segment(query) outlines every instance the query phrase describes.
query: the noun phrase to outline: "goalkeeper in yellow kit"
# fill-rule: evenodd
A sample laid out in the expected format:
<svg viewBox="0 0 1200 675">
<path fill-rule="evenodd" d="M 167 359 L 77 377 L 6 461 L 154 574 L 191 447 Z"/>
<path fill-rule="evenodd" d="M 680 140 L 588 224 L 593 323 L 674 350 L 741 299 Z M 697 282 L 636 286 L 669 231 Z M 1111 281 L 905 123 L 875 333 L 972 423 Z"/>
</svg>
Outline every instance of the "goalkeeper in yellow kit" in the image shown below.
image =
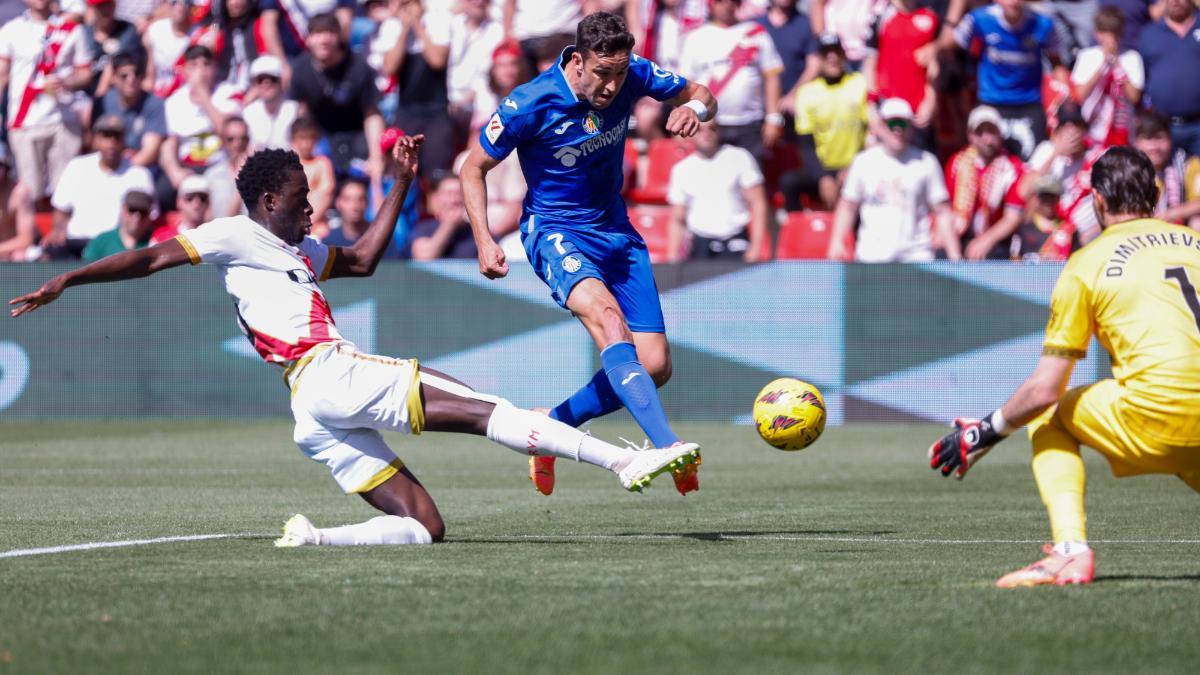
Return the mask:
<svg viewBox="0 0 1200 675">
<path fill-rule="evenodd" d="M 1174 474 L 1200 493 L 1200 296 L 1200 232 L 1151 218 L 1158 196 L 1154 168 L 1146 156 L 1130 147 L 1112 147 L 1094 165 L 1091 172 L 1092 198 L 1104 233 L 1069 259 L 1054 288 L 1043 354 L 1034 372 L 999 410 L 980 420 L 956 420 L 956 430 L 933 444 L 928 452 L 932 468 L 961 478 L 994 444 L 1026 424 L 1033 446 L 1032 470 L 1050 519 L 1054 545 L 1046 547 L 1047 558 L 998 579 L 1000 588 L 1090 583 L 1094 574 L 1094 553 L 1086 542 L 1084 503 L 1085 472 L 1079 449 L 1082 443 L 1101 452 L 1117 477 L 1151 473 Z M 1066 391 L 1074 361 L 1083 357 L 1093 333 L 1112 357 L 1114 378 Z"/>
</svg>

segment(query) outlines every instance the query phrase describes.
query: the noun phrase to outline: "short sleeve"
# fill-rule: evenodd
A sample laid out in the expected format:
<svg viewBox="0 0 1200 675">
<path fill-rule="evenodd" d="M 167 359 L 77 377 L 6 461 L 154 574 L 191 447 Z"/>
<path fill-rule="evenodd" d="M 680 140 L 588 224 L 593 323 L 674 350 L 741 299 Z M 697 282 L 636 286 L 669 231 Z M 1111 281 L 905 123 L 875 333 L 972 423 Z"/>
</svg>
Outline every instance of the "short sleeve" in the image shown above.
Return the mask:
<svg viewBox="0 0 1200 675">
<path fill-rule="evenodd" d="M 80 182 L 76 176 L 78 164 L 75 160 L 67 164 L 63 171 L 51 197 L 51 204 L 54 209 L 70 213 L 74 210 L 74 187 Z"/>
<path fill-rule="evenodd" d="M 446 46 L 450 44 L 451 40 L 451 15 L 440 12 L 426 12 L 423 19 L 425 26 L 427 36 L 432 44 L 440 46 Z"/>
<path fill-rule="evenodd" d="M 779 72 L 783 71 L 783 64 L 782 59 L 775 45 L 768 32 L 764 29 L 759 35 L 759 50 L 760 68 L 762 72 L 767 74 Z"/>
<path fill-rule="evenodd" d="M 248 262 L 253 235 L 249 230 L 245 220 L 240 218 L 231 218 L 212 221 L 192 230 L 185 231 L 176 237 L 187 253 L 192 264 L 206 263 L 220 265 L 234 265 Z"/>
<path fill-rule="evenodd" d="M 144 122 L 143 133 L 156 133 L 165 136 L 167 135 L 167 129 L 165 111 L 162 99 L 152 95 L 148 99 L 145 107 L 143 110 Z"/>
<path fill-rule="evenodd" d="M 75 68 L 81 68 L 89 66 L 92 61 L 91 55 L 86 43 L 84 30 L 80 25 L 73 29 L 68 37 L 69 43 L 64 48 L 68 46 L 71 50 L 71 65 Z"/>
<path fill-rule="evenodd" d="M 298 247 L 302 254 L 308 258 L 313 270 L 317 275 L 319 281 L 324 281 L 329 279 L 331 275 L 333 264 L 338 254 L 338 247 L 328 246 L 307 235 L 300 243 Z"/>
<path fill-rule="evenodd" d="M 757 186 L 763 184 L 764 180 L 763 174 L 753 156 L 747 151 L 739 147 L 740 152 L 736 154 L 739 166 L 737 176 L 737 184 L 741 189 L 745 189 Z"/>
<path fill-rule="evenodd" d="M 1085 83 L 1095 76 L 1098 70 L 1103 66 L 1104 58 L 1100 47 L 1090 47 L 1082 50 L 1077 54 L 1075 64 L 1072 70 L 1070 79 L 1072 83 L 1077 85 Z"/>
<path fill-rule="evenodd" d="M 536 130 L 532 114 L 521 111 L 517 102 L 511 96 L 502 100 L 499 107 L 480 131 L 479 141 L 486 153 L 497 161 L 501 161 L 521 145 L 536 136 Z M 515 111 L 512 106 L 518 106 Z"/>
<path fill-rule="evenodd" d="M 687 83 L 686 79 L 677 74 L 662 68 L 655 63 L 633 53 L 626 83 L 635 85 L 637 95 L 649 96 L 661 102 L 675 97 L 684 89 Z"/>
<path fill-rule="evenodd" d="M 0 27 L 0 58 L 13 60 L 13 47 L 11 35 L 12 31 L 15 27 L 15 23 L 8 23 Z"/>
<path fill-rule="evenodd" d="M 1061 273 L 1051 297 L 1050 315 L 1043 347 L 1043 355 L 1080 359 L 1085 358 L 1087 347 L 1093 333 L 1093 324 L 1090 297 L 1090 291 L 1075 271 L 1073 266 L 1069 264 Z"/>
<path fill-rule="evenodd" d="M 977 26 L 975 14 L 976 10 L 965 15 L 954 29 L 954 39 L 957 45 L 963 49 L 969 49 L 971 44 L 977 33 Z"/>
<path fill-rule="evenodd" d="M 935 157 L 931 153 L 926 153 L 922 156 L 929 182 L 927 194 L 928 198 L 928 202 L 931 206 L 935 206 L 947 203 L 949 200 L 949 194 L 946 185 L 944 175 Z"/>
<path fill-rule="evenodd" d="M 866 195 L 866 191 L 864 183 L 864 176 L 863 155 L 859 154 L 852 162 L 847 173 L 846 180 L 842 190 L 841 196 L 848 201 L 860 204 L 865 200 Z"/>
<path fill-rule="evenodd" d="M 1129 82 L 1135 89 L 1142 90 L 1145 88 L 1145 74 L 1143 62 L 1141 57 L 1136 51 L 1130 50 L 1124 53 L 1120 58 L 1120 62 L 1121 66 L 1129 80 Z"/>
<path fill-rule="evenodd" d="M 691 200 L 691 196 L 687 191 L 685 187 L 688 182 L 684 174 L 684 163 L 678 163 L 671 169 L 668 187 L 667 200 L 670 205 L 677 206 L 686 206 L 690 204 Z"/>
<path fill-rule="evenodd" d="M 815 129 L 814 122 L 809 108 L 806 94 L 810 85 L 805 85 L 800 88 L 796 95 L 794 110 L 795 118 L 795 130 L 797 134 L 801 136 L 813 134 Z"/>
<path fill-rule="evenodd" d="M 1185 166 L 1184 177 L 1186 201 L 1191 201 L 1200 200 L 1200 157 L 1192 157 L 1187 162 Z"/>
</svg>

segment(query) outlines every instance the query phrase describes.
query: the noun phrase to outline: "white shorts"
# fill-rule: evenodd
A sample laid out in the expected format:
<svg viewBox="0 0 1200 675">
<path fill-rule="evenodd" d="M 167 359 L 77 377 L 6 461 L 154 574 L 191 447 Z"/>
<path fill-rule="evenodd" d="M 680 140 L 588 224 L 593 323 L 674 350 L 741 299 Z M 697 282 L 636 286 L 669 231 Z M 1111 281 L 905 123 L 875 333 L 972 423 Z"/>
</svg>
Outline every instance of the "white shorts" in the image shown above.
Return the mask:
<svg viewBox="0 0 1200 675">
<path fill-rule="evenodd" d="M 402 360 L 362 353 L 351 343 L 343 341 L 317 345 L 285 372 L 285 380 L 292 392 L 291 405 L 296 424 L 293 440 L 307 456 L 328 466 L 341 489 L 347 493 L 363 493 L 375 489 L 403 468 L 404 464 L 390 449 L 379 432 L 383 430 L 420 434 L 424 427 L 424 409 L 420 394 L 422 384 L 465 398 L 472 398 L 498 404 L 511 404 L 501 398 L 478 393 L 463 385 L 428 373 L 421 374 L 416 359 Z"/>
<path fill-rule="evenodd" d="M 420 434 L 424 423 L 424 412 L 420 397 L 420 378 L 417 361 L 396 359 L 361 353 L 351 343 L 339 342 L 315 347 L 284 375 L 292 391 L 291 406 L 295 420 L 294 441 L 307 456 L 328 466 L 341 489 L 347 493 L 360 493 L 372 490 L 395 475 L 404 465 L 386 444 L 378 430 Z"/>
</svg>

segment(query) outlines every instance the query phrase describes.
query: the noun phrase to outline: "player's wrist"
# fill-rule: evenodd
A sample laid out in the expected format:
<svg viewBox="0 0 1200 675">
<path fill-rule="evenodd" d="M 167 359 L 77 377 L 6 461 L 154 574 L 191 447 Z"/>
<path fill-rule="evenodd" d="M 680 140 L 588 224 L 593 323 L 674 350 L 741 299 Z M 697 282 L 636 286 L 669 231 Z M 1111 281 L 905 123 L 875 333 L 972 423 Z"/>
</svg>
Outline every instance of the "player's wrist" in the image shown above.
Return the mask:
<svg viewBox="0 0 1200 675">
<path fill-rule="evenodd" d="M 979 447 L 985 447 L 993 445 L 1003 440 L 1015 430 L 1003 416 L 1001 409 L 997 410 L 981 419 L 979 423 L 979 437 L 975 445 Z"/>
<path fill-rule="evenodd" d="M 699 121 L 704 122 L 709 119 L 708 108 L 701 101 L 693 99 L 686 102 L 683 107 L 690 109 L 695 112 Z"/>
</svg>

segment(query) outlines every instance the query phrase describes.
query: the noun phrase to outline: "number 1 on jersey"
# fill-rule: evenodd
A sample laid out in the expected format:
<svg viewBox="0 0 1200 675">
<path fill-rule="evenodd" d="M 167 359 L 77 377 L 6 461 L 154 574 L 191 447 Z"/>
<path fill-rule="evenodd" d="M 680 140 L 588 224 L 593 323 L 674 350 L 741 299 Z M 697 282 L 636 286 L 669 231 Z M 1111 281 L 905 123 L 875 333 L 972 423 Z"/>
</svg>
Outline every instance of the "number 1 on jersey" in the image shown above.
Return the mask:
<svg viewBox="0 0 1200 675">
<path fill-rule="evenodd" d="M 1165 270 L 1164 279 L 1174 279 L 1179 285 L 1185 301 L 1195 321 L 1199 332 L 1200 330 L 1200 298 L 1197 297 L 1197 291 L 1191 282 L 1184 267 L 1173 267 Z"/>
</svg>

